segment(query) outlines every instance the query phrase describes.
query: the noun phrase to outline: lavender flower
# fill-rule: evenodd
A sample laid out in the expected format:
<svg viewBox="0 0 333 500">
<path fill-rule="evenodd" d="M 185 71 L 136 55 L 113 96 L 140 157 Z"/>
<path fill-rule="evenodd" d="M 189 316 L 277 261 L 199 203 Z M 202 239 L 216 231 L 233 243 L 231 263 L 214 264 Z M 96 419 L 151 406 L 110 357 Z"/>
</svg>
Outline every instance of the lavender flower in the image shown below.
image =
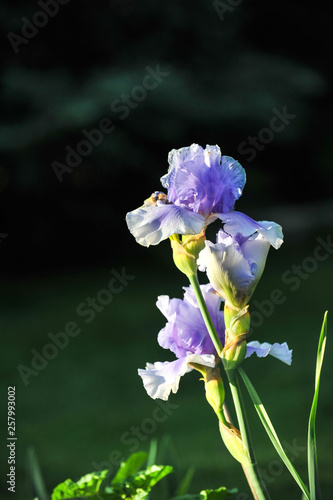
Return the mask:
<svg viewBox="0 0 333 500">
<path fill-rule="evenodd" d="M 170 167 L 168 173 L 161 178 L 161 183 L 167 190 L 167 194 L 157 191 L 139 208 L 127 214 L 126 219 L 129 229 L 138 242 L 143 246 L 156 245 L 174 234 L 188 235 L 193 234 L 198 234 L 209 224 L 218 218 L 220 214 L 228 214 L 234 207 L 235 201 L 241 196 L 246 180 L 245 171 L 237 161 L 227 156 L 222 156 L 219 146 L 206 146 L 205 150 L 197 144 L 190 145 L 192 146 L 170 151 L 168 159 Z"/>
<path fill-rule="evenodd" d="M 225 218 L 224 230 L 220 230 L 217 235 L 216 245 L 209 241 L 205 241 L 205 248 L 200 252 L 198 262 L 199 269 L 206 272 L 212 286 L 225 300 L 233 306 L 240 309 L 247 305 L 255 289 L 264 269 L 269 249 L 271 244 L 277 248 L 283 243 L 281 226 L 272 222 L 257 222 L 245 215 L 234 211 Z M 237 233 L 232 235 L 226 232 Z"/>
<path fill-rule="evenodd" d="M 170 362 L 163 362 L 147 363 L 146 368 L 138 370 L 148 395 L 154 399 L 160 399 L 167 400 L 171 392 L 176 393 L 179 386 L 180 378 L 193 369 L 188 363 L 194 363 L 212 368 L 216 365 L 217 355 L 204 322 L 192 287 L 184 287 L 185 293 L 183 299 L 171 299 L 167 296 L 159 296 L 157 306 L 167 319 L 167 325 L 159 332 L 158 341 L 162 348 L 171 350 L 175 355 L 177 359 Z M 214 325 L 222 343 L 224 345 L 225 335 L 224 315 L 220 308 L 222 300 L 212 289 L 209 284 L 200 286 Z M 250 342 L 248 346 L 247 357 L 255 352 L 261 357 L 271 354 L 286 363 L 291 364 L 291 352 L 285 343 L 281 345 L 277 344 L 271 345 L 266 343 L 262 345 L 258 342 Z"/>
<path fill-rule="evenodd" d="M 168 296 L 159 296 L 157 306 L 167 319 L 167 325 L 159 332 L 158 341 L 162 348 L 171 350 L 178 359 L 171 362 L 157 362 L 153 364 L 148 363 L 145 370 L 139 368 L 138 372 L 142 379 L 147 392 L 153 399 L 157 398 L 167 400 L 171 391 L 176 394 L 181 376 L 193 369 L 187 363 L 196 363 L 213 368 L 215 364 L 215 350 L 204 322 L 197 302 L 192 287 L 184 287 L 185 292 L 183 300 L 174 298 L 170 300 Z M 224 316 L 220 308 L 222 299 L 212 292 L 210 285 L 202 285 L 201 289 L 214 324 L 222 343 L 224 342 Z"/>
</svg>

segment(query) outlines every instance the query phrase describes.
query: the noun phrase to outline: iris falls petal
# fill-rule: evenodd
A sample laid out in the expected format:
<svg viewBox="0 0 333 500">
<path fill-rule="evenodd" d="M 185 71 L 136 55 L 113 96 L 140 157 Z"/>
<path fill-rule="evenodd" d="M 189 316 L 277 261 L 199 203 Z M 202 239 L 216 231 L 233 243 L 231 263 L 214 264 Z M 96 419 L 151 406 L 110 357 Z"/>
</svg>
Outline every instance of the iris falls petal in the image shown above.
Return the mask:
<svg viewBox="0 0 333 500">
<path fill-rule="evenodd" d="M 172 204 L 161 203 L 156 205 L 148 204 L 141 207 L 131 212 L 126 215 L 126 221 L 129 229 L 139 244 L 148 247 L 151 245 L 155 245 L 175 234 L 199 234 L 205 225 L 205 220 L 202 215 L 191 212 L 185 207 Z"/>
<path fill-rule="evenodd" d="M 292 350 L 290 350 L 286 342 L 282 344 L 277 343 L 271 344 L 266 342 L 264 343 L 260 343 L 257 341 L 252 341 L 247 344 L 247 349 L 246 358 L 251 356 L 254 352 L 259 357 L 265 357 L 269 354 L 287 364 L 291 366 L 292 358 Z"/>
<path fill-rule="evenodd" d="M 171 392 L 176 393 L 179 387 L 180 378 L 192 369 L 187 363 L 197 363 L 212 368 L 215 366 L 215 355 L 200 355 L 190 353 L 184 357 L 171 362 L 155 362 L 154 364 L 148 363 L 147 364 L 145 369 L 139 369 L 138 372 L 143 381 L 144 386 L 149 396 L 153 399 L 161 399 L 165 401 L 167 400 Z"/>
</svg>

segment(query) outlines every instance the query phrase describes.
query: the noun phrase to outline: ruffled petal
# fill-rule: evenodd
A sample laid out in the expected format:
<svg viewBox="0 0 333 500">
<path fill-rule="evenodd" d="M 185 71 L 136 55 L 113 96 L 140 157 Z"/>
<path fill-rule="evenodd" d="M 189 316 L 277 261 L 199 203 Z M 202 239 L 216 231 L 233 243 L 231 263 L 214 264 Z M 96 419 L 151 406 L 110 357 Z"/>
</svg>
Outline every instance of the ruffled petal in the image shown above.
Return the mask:
<svg viewBox="0 0 333 500">
<path fill-rule="evenodd" d="M 179 358 L 184 356 L 186 352 L 190 352 L 201 355 L 214 353 L 215 349 L 207 330 L 196 298 L 192 287 L 184 287 L 185 292 L 183 300 L 176 298 L 171 299 L 167 296 L 159 296 L 156 305 L 168 320 L 168 324 L 158 333 L 158 342 L 163 348 L 171 350 Z M 212 292 L 211 285 L 200 285 L 209 311 L 222 343 L 224 343 L 224 313 L 220 311 L 221 297 Z"/>
<path fill-rule="evenodd" d="M 139 368 L 138 372 L 143 381 L 143 384 L 149 396 L 153 399 L 161 399 L 165 401 L 167 400 L 171 392 L 177 393 L 181 376 L 190 371 L 191 371 L 191 367 L 187 366 L 186 357 L 170 362 L 157 362 L 153 364 L 147 363 L 145 370 Z"/>
<path fill-rule="evenodd" d="M 257 232 L 264 236 L 274 248 L 278 249 L 283 244 L 283 238 L 282 227 L 274 222 L 268 221 L 263 221 L 257 222 L 248 216 L 240 212 L 235 211 L 227 213 L 219 213 L 218 216 L 224 223 L 224 231 L 232 235 L 239 233 L 243 236 L 247 237 L 252 235 L 253 233 Z"/>
<path fill-rule="evenodd" d="M 128 227 L 138 243 L 144 246 L 156 245 L 174 234 L 199 234 L 205 226 L 205 219 L 199 214 L 194 213 L 182 206 L 177 206 L 173 204 L 159 203 L 156 205 L 148 204 L 126 214 L 126 220 Z"/>
<path fill-rule="evenodd" d="M 292 358 L 292 350 L 290 350 L 286 342 L 281 344 L 277 343 L 272 344 L 266 343 L 260 343 L 257 341 L 252 341 L 247 344 L 247 352 L 245 357 L 248 358 L 254 353 L 259 357 L 265 357 L 269 354 L 287 364 L 291 366 Z"/>
<path fill-rule="evenodd" d="M 161 178 L 162 185 L 168 189 L 168 199 L 177 205 L 182 204 L 186 205 L 191 211 L 202 214 L 207 219 L 212 212 L 227 212 L 233 208 L 235 202 L 240 196 L 246 181 L 245 171 L 237 161 L 227 156 L 221 156 L 220 147 L 207 145 L 205 150 L 197 144 L 193 144 L 189 147 L 173 150 L 169 154 L 169 169 L 167 174 Z M 209 222 L 213 221 L 210 217 Z"/>
<path fill-rule="evenodd" d="M 244 169 L 237 160 L 229 156 L 222 156 L 221 165 L 216 169 L 217 175 L 213 177 L 212 181 L 215 183 L 214 194 L 214 204 L 212 208 L 212 213 L 227 212 L 233 209 L 235 202 L 242 194 L 246 181 L 246 174 Z"/>
<path fill-rule="evenodd" d="M 192 369 L 188 364 L 189 362 L 199 364 L 213 368 L 215 365 L 215 355 L 204 355 L 200 356 L 195 354 L 190 354 L 182 358 L 171 362 L 157 362 L 153 364 L 147 363 L 145 370 L 139 368 L 138 372 L 143 381 L 144 386 L 149 396 L 153 399 L 161 399 L 165 401 L 167 400 L 171 392 L 175 393 L 178 391 L 180 379 L 184 374 L 192 370 Z"/>
</svg>

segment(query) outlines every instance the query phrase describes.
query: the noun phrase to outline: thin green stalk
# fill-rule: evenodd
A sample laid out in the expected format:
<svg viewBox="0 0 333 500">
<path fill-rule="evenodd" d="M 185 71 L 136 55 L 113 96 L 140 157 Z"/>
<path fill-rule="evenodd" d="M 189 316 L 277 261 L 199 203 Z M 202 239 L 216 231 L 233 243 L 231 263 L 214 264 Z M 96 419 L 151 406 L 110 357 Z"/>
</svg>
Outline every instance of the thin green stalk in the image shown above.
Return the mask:
<svg viewBox="0 0 333 500">
<path fill-rule="evenodd" d="M 210 316 L 208 309 L 201 291 L 197 276 L 198 275 L 192 275 L 188 277 L 190 282 L 192 286 L 196 296 L 203 318 L 214 346 L 219 356 L 220 356 L 223 349 L 223 347 L 215 329 L 215 327 Z"/>
<path fill-rule="evenodd" d="M 317 455 L 316 432 L 315 426 L 319 392 L 320 379 L 326 344 L 327 330 L 327 311 L 326 311 L 323 322 L 320 335 L 317 354 L 315 378 L 315 388 L 313 400 L 311 408 L 308 426 L 308 472 L 310 495 L 311 500 L 320 500 L 321 496 L 319 480 L 318 462 Z"/>
<path fill-rule="evenodd" d="M 236 372 L 233 370 L 225 373 L 227 373 L 229 384 L 235 408 L 237 419 L 242 440 L 249 453 L 251 461 L 251 466 L 244 468 L 251 481 L 250 486 L 253 494 L 256 493 L 255 498 L 262 499 L 270 499 L 269 495 L 266 489 L 263 491 L 264 486 L 260 480 L 254 456 L 251 439 L 248 430 L 246 415 L 244 411 L 241 394 Z M 251 483 L 253 487 L 255 491 L 252 490 Z"/>
<path fill-rule="evenodd" d="M 234 403 L 235 408 L 240 432 L 244 444 L 250 453 L 250 448 L 246 428 L 241 402 L 239 395 L 235 372 L 230 370 L 231 371 L 226 371 L 228 377 L 229 385 Z"/>
</svg>

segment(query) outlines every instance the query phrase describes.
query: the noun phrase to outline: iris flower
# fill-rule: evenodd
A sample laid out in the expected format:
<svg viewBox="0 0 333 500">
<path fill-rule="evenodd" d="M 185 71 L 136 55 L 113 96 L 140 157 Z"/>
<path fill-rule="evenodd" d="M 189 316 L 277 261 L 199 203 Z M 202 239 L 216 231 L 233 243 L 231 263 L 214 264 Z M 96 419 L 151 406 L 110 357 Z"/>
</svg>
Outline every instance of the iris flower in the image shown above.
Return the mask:
<svg viewBox="0 0 333 500">
<path fill-rule="evenodd" d="M 193 369 L 188 363 L 196 363 L 212 368 L 216 365 L 217 355 L 204 322 L 192 287 L 184 287 L 185 293 L 183 299 L 171 298 L 167 296 L 160 296 L 156 304 L 167 320 L 166 326 L 159 332 L 158 339 L 160 346 L 173 352 L 177 359 L 170 362 L 163 362 L 147 363 L 146 368 L 138 370 L 148 395 L 154 399 L 167 400 L 171 392 L 176 393 L 178 389 L 181 377 Z M 210 284 L 200 286 L 210 314 L 218 335 L 223 345 L 225 328 L 223 311 L 220 310 L 222 299 L 212 289 Z M 286 343 L 271 345 L 267 343 L 261 344 L 255 341 L 247 344 L 247 358 L 255 352 L 260 357 L 270 354 L 286 363 L 291 365 L 291 352 Z"/>
<path fill-rule="evenodd" d="M 241 309 L 247 305 L 263 272 L 270 245 L 279 248 L 283 241 L 281 226 L 273 222 L 264 221 L 256 222 L 245 215 L 235 212 L 226 217 L 224 228 L 217 233 L 216 245 L 206 239 L 205 248 L 199 253 L 198 264 L 199 270 L 207 272 L 208 279 L 216 292 L 234 307 Z M 236 235 L 228 234 L 229 230 Z"/>
<path fill-rule="evenodd" d="M 238 161 L 228 156 L 222 156 L 219 146 L 208 146 L 204 149 L 195 143 L 190 146 L 171 151 L 168 156 L 169 166 L 168 173 L 161 178 L 161 182 L 168 194 L 156 190 L 144 203 L 141 207 L 127 214 L 126 219 L 130 231 L 138 243 L 144 246 L 156 245 L 174 234 L 189 235 L 198 234 L 209 224 L 218 218 L 220 214 L 226 214 L 233 210 L 235 202 L 241 195 L 246 181 L 245 171 Z"/>
</svg>

